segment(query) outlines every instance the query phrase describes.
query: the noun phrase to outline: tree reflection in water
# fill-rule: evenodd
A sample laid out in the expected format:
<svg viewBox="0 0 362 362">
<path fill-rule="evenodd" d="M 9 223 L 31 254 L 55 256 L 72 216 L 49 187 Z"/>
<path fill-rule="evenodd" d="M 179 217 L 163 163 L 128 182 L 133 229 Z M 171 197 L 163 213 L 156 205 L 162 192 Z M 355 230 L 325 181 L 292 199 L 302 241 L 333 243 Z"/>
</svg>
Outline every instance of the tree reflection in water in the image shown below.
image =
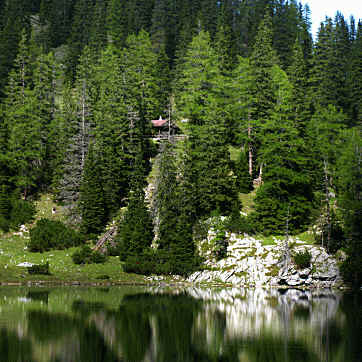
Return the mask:
<svg viewBox="0 0 362 362">
<path fill-rule="evenodd" d="M 362 354 L 360 341 L 361 333 L 361 300 L 334 294 L 328 291 L 323 293 L 294 290 L 285 291 L 269 290 L 246 290 L 234 289 L 214 291 L 210 290 L 190 289 L 170 294 L 162 290 L 149 290 L 143 293 L 122 295 L 117 306 L 110 307 L 107 303 L 107 293 L 102 293 L 102 299 L 89 301 L 78 298 L 72 301 L 70 311 L 57 313 L 47 310 L 47 294 L 27 294 L 28 298 L 40 302 L 42 307 L 27 311 L 26 325 L 22 325 L 22 333 L 2 329 L 0 340 L 1 361 L 75 361 L 127 361 L 188 362 L 219 361 L 282 362 L 314 361 L 355 362 Z"/>
</svg>

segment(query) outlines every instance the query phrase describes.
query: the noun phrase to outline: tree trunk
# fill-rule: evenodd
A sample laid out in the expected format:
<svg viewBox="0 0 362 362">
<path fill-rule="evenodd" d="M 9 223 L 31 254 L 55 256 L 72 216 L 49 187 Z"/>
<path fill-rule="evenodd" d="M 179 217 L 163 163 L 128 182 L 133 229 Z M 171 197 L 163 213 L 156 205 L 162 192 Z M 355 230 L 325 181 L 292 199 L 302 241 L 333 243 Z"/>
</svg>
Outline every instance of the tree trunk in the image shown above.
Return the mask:
<svg viewBox="0 0 362 362">
<path fill-rule="evenodd" d="M 252 150 L 251 137 L 251 133 L 252 129 L 250 125 L 250 111 L 248 115 L 249 120 L 248 129 L 248 136 L 249 140 L 248 144 L 249 154 L 249 174 L 252 178 L 253 168 L 253 157 Z"/>
<path fill-rule="evenodd" d="M 325 197 L 327 216 L 327 250 L 329 250 L 331 235 L 331 225 L 330 206 L 330 201 L 328 188 L 329 184 L 329 181 L 327 169 L 328 164 L 325 158 L 324 160 L 324 173 L 325 193 Z"/>
</svg>

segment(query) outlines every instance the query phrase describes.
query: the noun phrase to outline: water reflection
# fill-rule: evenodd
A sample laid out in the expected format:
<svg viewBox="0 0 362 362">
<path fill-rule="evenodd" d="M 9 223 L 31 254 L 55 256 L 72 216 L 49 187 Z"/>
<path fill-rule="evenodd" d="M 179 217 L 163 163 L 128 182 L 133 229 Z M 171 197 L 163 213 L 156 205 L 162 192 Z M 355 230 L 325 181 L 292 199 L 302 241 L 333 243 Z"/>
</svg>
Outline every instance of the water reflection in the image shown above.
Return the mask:
<svg viewBox="0 0 362 362">
<path fill-rule="evenodd" d="M 159 362 L 218 361 L 282 362 L 315 361 L 351 362 L 359 361 L 362 354 L 361 340 L 362 324 L 361 298 L 324 291 L 245 289 L 197 289 L 167 290 L 158 288 L 136 289 L 113 288 L 103 289 L 61 288 L 53 289 L 0 288 L 0 351 L 1 361 L 88 361 L 155 361 Z"/>
</svg>

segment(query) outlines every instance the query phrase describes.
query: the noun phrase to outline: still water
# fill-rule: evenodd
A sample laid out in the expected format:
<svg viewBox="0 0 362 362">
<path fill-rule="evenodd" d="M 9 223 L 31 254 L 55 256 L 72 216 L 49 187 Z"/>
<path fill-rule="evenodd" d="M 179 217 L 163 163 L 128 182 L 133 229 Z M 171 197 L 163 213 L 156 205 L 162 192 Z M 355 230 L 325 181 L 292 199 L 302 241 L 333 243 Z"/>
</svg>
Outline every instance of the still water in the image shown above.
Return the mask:
<svg viewBox="0 0 362 362">
<path fill-rule="evenodd" d="M 48 288 L 0 287 L 0 362 L 62 361 L 71 362 L 112 361 L 199 362 L 214 361 L 279 362 L 318 361 L 351 362 L 362 361 L 362 306 L 360 296 L 345 295 L 328 290 L 304 291 L 294 289 L 284 290 L 225 288 L 221 289 L 117 287 L 103 288 L 69 287 Z"/>
</svg>

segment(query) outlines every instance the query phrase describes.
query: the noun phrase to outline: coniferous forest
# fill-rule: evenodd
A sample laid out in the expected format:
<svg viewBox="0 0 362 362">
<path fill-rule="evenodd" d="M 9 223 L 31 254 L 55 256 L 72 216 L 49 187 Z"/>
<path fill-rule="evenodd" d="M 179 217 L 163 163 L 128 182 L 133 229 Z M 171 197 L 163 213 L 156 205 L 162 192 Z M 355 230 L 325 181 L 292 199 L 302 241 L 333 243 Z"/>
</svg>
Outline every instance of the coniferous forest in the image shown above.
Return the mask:
<svg viewBox="0 0 362 362">
<path fill-rule="evenodd" d="M 362 19 L 346 19 L 339 13 L 321 23 L 315 40 L 311 34 L 310 8 L 291 0 L 0 0 L 0 228 L 4 231 L 18 227 L 32 211 L 32 202 L 43 192 L 51 193 L 54 199 L 67 213 L 68 234 L 77 240 L 97 240 L 113 220 L 119 228 L 110 252 L 125 262 L 124 270 L 141 273 L 173 273 L 185 275 L 200 266 L 193 237 L 202 222 L 213 216 L 226 216 L 225 227 L 234 232 L 270 235 L 298 234 L 318 223 L 321 231 L 321 242 L 331 254 L 341 248 L 349 255 L 341 268 L 345 280 L 359 286 L 362 279 L 361 127 L 362 123 Z M 254 210 L 245 217 L 239 195 L 256 192 Z M 163 128 L 152 125 L 160 118 L 164 120 Z M 148 186 L 150 177 L 154 180 L 152 193 Z"/>
</svg>

